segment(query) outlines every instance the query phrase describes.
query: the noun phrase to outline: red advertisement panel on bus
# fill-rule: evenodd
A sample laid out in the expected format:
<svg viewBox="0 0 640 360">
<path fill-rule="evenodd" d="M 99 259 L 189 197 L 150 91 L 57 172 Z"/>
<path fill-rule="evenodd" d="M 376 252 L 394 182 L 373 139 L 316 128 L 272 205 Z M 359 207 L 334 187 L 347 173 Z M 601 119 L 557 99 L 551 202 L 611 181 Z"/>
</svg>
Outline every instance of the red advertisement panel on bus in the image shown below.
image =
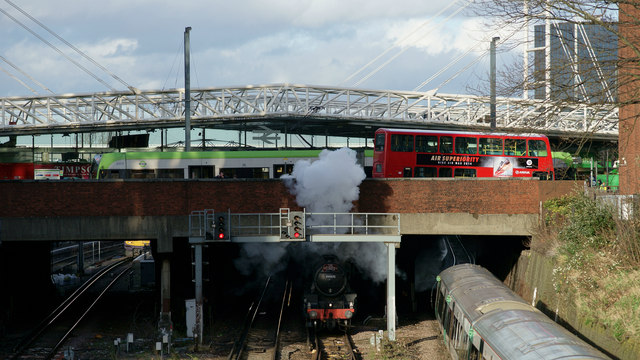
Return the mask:
<svg viewBox="0 0 640 360">
<path fill-rule="evenodd" d="M 553 179 L 554 175 L 552 156 L 548 138 L 544 135 L 532 134 L 520 134 L 465 132 L 396 129 L 381 128 L 376 131 L 375 139 L 372 176 L 382 178 L 405 177 L 537 177 L 543 179 Z"/>
</svg>

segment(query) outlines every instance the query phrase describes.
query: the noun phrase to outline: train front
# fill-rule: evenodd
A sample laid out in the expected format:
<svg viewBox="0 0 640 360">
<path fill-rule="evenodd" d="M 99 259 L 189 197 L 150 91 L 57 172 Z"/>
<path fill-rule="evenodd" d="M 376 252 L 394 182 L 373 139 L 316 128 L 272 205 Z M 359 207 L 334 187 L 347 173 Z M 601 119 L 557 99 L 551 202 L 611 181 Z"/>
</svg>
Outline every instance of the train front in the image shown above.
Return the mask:
<svg viewBox="0 0 640 360">
<path fill-rule="evenodd" d="M 308 327 L 331 329 L 338 327 L 348 327 L 355 312 L 355 302 L 357 294 L 351 292 L 349 284 L 349 274 L 346 270 L 344 265 L 340 264 L 335 257 L 327 257 L 324 262 L 316 271 L 314 275 L 310 292 L 305 295 L 304 304 Z"/>
</svg>

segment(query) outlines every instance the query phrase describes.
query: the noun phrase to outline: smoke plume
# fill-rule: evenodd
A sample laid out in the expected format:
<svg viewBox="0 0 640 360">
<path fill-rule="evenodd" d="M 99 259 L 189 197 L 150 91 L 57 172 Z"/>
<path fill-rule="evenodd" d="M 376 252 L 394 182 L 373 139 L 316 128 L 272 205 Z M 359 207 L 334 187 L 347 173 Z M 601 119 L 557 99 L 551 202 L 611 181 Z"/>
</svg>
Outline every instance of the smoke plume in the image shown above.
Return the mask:
<svg viewBox="0 0 640 360">
<path fill-rule="evenodd" d="M 347 148 L 343 148 L 335 151 L 324 150 L 319 154 L 319 158 L 313 162 L 304 160 L 295 163 L 291 175 L 283 175 L 281 178 L 292 194 L 296 196 L 296 203 L 310 213 L 348 213 L 353 207 L 353 202 L 359 199 L 359 186 L 366 177 L 362 166 L 357 163 L 356 151 Z M 386 246 L 381 243 L 342 242 L 344 243 L 311 243 L 300 246 L 293 244 L 284 248 L 275 244 L 246 244 L 243 248 L 243 259 L 237 259 L 236 265 L 244 273 L 274 270 L 280 269 L 288 254 L 293 259 L 304 260 L 307 265 L 313 264 L 325 254 L 335 254 L 341 260 L 352 259 L 363 273 L 376 283 L 386 281 Z M 317 223 L 327 216 L 307 220 L 307 224 L 324 225 Z"/>
</svg>

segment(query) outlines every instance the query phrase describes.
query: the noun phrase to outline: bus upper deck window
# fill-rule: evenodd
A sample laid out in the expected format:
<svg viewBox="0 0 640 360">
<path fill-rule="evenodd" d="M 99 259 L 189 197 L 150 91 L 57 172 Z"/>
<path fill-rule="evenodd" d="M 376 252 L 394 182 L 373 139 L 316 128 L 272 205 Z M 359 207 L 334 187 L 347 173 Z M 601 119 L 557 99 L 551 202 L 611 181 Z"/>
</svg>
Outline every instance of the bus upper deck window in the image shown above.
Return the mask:
<svg viewBox="0 0 640 360">
<path fill-rule="evenodd" d="M 514 156 L 526 156 L 526 140 L 522 139 L 504 139 L 504 154 Z"/>
<path fill-rule="evenodd" d="M 375 137 L 375 151 L 384 151 L 385 145 L 385 134 L 383 133 L 377 133 Z"/>
<path fill-rule="evenodd" d="M 447 154 L 448 154 L 452 153 L 453 149 L 453 138 L 450 136 L 441 136 L 440 139 L 440 153 Z"/>
<path fill-rule="evenodd" d="M 433 153 L 437 152 L 438 143 L 437 136 L 427 136 L 417 135 L 415 138 L 415 152 Z"/>
<path fill-rule="evenodd" d="M 479 138 L 479 153 L 483 155 L 502 155 L 502 139 L 498 138 Z"/>
<path fill-rule="evenodd" d="M 547 148 L 546 143 L 542 140 L 529 140 L 529 156 L 536 157 L 546 157 L 547 155 Z"/>
<path fill-rule="evenodd" d="M 413 152 L 413 135 L 409 135 L 391 134 L 391 151 L 402 152 Z"/>
<path fill-rule="evenodd" d="M 456 137 L 455 142 L 455 152 L 458 154 L 477 154 L 477 138 L 473 137 Z"/>
</svg>

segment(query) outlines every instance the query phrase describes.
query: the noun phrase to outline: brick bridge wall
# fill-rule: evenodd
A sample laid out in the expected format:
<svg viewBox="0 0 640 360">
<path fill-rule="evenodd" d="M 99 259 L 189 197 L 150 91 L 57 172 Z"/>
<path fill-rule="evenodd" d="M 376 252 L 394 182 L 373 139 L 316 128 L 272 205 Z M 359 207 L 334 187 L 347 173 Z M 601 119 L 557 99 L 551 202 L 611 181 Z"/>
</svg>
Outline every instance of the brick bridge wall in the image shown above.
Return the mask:
<svg viewBox="0 0 640 360">
<path fill-rule="evenodd" d="M 212 209 L 229 209 L 234 213 L 277 212 L 279 208 L 298 208 L 295 199 L 280 180 L 158 180 L 90 181 L 53 181 L 47 182 L 25 181 L 0 181 L 0 217 L 119 216 L 130 216 L 187 215 L 195 210 Z M 571 181 L 547 181 L 504 179 L 462 179 L 448 180 L 426 179 L 397 179 L 389 180 L 367 179 L 360 185 L 360 200 L 355 203 L 355 212 L 441 213 L 501 214 L 538 214 L 540 201 L 566 194 L 578 188 L 582 184 Z"/>
</svg>

